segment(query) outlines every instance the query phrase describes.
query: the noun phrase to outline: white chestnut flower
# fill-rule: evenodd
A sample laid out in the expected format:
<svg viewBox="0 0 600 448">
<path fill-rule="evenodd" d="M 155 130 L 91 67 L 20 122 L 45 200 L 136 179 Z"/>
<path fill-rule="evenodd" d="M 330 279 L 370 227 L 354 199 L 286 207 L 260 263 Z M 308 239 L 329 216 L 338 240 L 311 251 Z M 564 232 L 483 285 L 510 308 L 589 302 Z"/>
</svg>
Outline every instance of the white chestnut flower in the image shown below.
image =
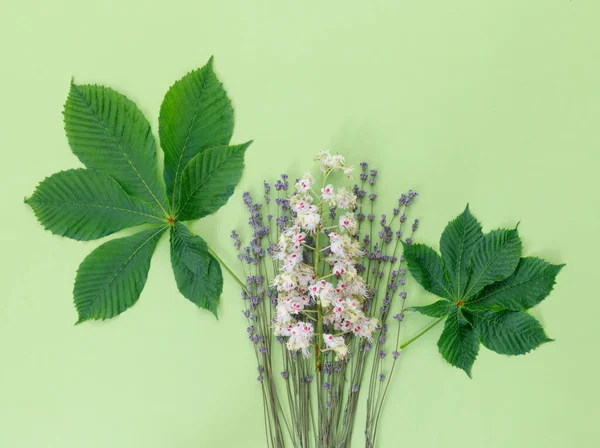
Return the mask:
<svg viewBox="0 0 600 448">
<path fill-rule="evenodd" d="M 296 287 L 296 283 L 294 277 L 288 273 L 283 273 L 285 274 L 280 274 L 275 277 L 274 282 L 274 286 L 276 286 L 279 291 L 291 291 Z"/>
<path fill-rule="evenodd" d="M 300 193 L 305 193 L 309 191 L 314 183 L 314 179 L 311 173 L 307 172 L 301 179 L 299 179 L 295 186 L 296 191 Z"/>
<path fill-rule="evenodd" d="M 356 197 L 354 194 L 344 187 L 337 189 L 335 200 L 338 208 L 349 210 L 353 210 L 356 205 Z"/>
<path fill-rule="evenodd" d="M 352 234 L 356 233 L 357 227 L 357 223 L 354 214 L 350 213 L 347 213 L 341 216 L 340 216 L 339 220 L 338 225 L 341 231 L 346 231 Z"/>
<path fill-rule="evenodd" d="M 329 334 L 323 334 L 323 339 L 326 347 L 333 350 L 336 354 L 336 362 L 346 357 L 348 352 L 348 348 L 345 343 L 343 336 L 336 336 Z"/>
<path fill-rule="evenodd" d="M 312 232 L 315 231 L 320 222 L 320 215 L 317 213 L 299 213 L 297 217 L 298 222 L 302 228 Z"/>
<path fill-rule="evenodd" d="M 327 185 L 321 189 L 321 194 L 323 201 L 329 201 L 334 199 L 335 197 L 335 193 L 333 185 L 329 184 Z"/>
</svg>

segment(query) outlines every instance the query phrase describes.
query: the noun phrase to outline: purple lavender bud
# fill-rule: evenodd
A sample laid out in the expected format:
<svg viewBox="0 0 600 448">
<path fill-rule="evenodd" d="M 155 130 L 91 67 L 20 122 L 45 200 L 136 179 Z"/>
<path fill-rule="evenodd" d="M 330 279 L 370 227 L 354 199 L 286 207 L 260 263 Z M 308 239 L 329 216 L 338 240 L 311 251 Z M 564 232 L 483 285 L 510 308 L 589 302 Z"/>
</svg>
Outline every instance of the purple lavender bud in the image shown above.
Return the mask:
<svg viewBox="0 0 600 448">
<path fill-rule="evenodd" d="M 369 183 L 370 185 L 374 185 L 376 181 L 376 178 L 375 177 L 371 177 L 370 179 L 369 177 Z"/>
<path fill-rule="evenodd" d="M 373 169 L 371 170 L 370 171 L 370 175 L 374 177 L 377 176 L 378 173 L 377 170 Z"/>
<path fill-rule="evenodd" d="M 398 271 L 399 275 L 404 276 L 406 273 L 406 269 L 404 268 L 402 268 Z"/>
<path fill-rule="evenodd" d="M 237 230 L 232 230 L 230 237 L 234 240 L 233 244 L 235 248 L 239 250 L 241 246 L 241 242 L 239 236 L 236 231 Z"/>
<path fill-rule="evenodd" d="M 370 344 L 366 344 L 364 347 L 365 351 L 370 351 L 372 349 L 372 345 Z"/>
<path fill-rule="evenodd" d="M 250 207 L 252 204 L 252 200 L 251 196 L 249 192 L 244 192 L 242 196 L 243 200 L 245 206 Z"/>
<path fill-rule="evenodd" d="M 407 295 L 408 294 L 404 291 L 400 292 L 399 296 L 403 299 L 406 299 Z"/>
<path fill-rule="evenodd" d="M 258 372 L 260 373 L 264 372 L 264 367 L 260 365 L 257 368 Z"/>
<path fill-rule="evenodd" d="M 400 285 L 405 285 L 406 283 L 406 279 L 403 277 L 401 277 L 399 281 Z"/>
<path fill-rule="evenodd" d="M 304 377 L 304 380 L 306 383 L 310 383 L 312 381 L 313 377 L 309 375 L 308 375 Z"/>
<path fill-rule="evenodd" d="M 331 388 L 331 384 L 329 383 L 324 383 L 323 386 L 325 390 L 330 390 Z"/>
<path fill-rule="evenodd" d="M 377 198 L 377 194 L 373 193 L 369 195 L 369 199 L 372 201 L 376 200 Z"/>
<path fill-rule="evenodd" d="M 379 376 L 379 381 L 384 381 L 386 377 L 384 374 L 380 373 Z"/>
<path fill-rule="evenodd" d="M 281 375 L 283 379 L 288 379 L 289 375 L 288 371 L 283 371 L 282 370 Z"/>
<path fill-rule="evenodd" d="M 393 351 L 392 353 L 394 360 L 398 359 L 400 355 L 400 352 L 398 351 Z"/>
<path fill-rule="evenodd" d="M 400 239 L 402 235 L 402 231 L 398 230 L 395 234 L 397 239 Z"/>
<path fill-rule="evenodd" d="M 264 376 L 260 375 L 257 377 L 257 381 L 262 383 L 263 381 L 263 377 Z"/>
<path fill-rule="evenodd" d="M 285 181 L 288 179 L 288 175 L 286 174 L 281 174 L 281 178 L 284 182 Z"/>
<path fill-rule="evenodd" d="M 393 317 L 393 318 L 400 322 L 402 321 L 404 316 L 403 313 L 399 313 L 397 314 Z"/>
<path fill-rule="evenodd" d="M 361 212 L 357 214 L 357 219 L 360 223 L 361 222 L 365 219 L 365 215 Z"/>
<path fill-rule="evenodd" d="M 262 345 L 260 345 L 258 351 L 259 349 L 259 353 L 263 354 L 266 353 L 267 350 L 266 346 Z"/>
<path fill-rule="evenodd" d="M 386 340 L 387 340 L 385 336 L 381 335 L 379 338 L 380 343 L 385 344 Z"/>
<path fill-rule="evenodd" d="M 412 202 L 409 198 L 405 203 L 406 207 L 410 206 Z"/>
<path fill-rule="evenodd" d="M 405 216 L 404 214 L 400 216 L 400 222 L 403 223 L 407 220 L 406 214 Z"/>
<path fill-rule="evenodd" d="M 250 316 L 250 310 L 242 310 L 243 315 L 247 318 L 251 317 Z"/>
<path fill-rule="evenodd" d="M 397 208 L 394 208 L 393 211 L 393 215 L 395 216 L 399 214 L 400 212 L 401 211 Z"/>
<path fill-rule="evenodd" d="M 418 195 L 418 193 L 414 192 L 411 190 L 409 190 L 408 195 L 408 197 L 413 198 L 417 197 Z"/>
<path fill-rule="evenodd" d="M 419 220 L 417 219 L 415 219 L 413 224 L 412 226 L 412 230 L 415 231 L 417 230 L 419 224 Z"/>
<path fill-rule="evenodd" d="M 361 173 L 359 177 L 360 177 L 361 181 L 366 181 L 368 179 L 368 175 L 365 173 Z"/>
<path fill-rule="evenodd" d="M 386 357 L 387 353 L 383 351 L 380 351 L 379 354 L 379 358 L 383 359 L 384 358 Z"/>
<path fill-rule="evenodd" d="M 331 407 L 331 403 L 332 402 L 328 401 L 326 403 L 326 409 L 330 409 Z"/>
<path fill-rule="evenodd" d="M 331 362 L 326 362 L 324 365 L 325 369 L 325 373 L 328 375 L 331 375 L 331 370 L 332 366 Z"/>
<path fill-rule="evenodd" d="M 278 336 L 277 339 L 278 342 L 283 344 L 284 342 L 285 341 L 283 336 Z"/>
<path fill-rule="evenodd" d="M 337 365 L 334 365 L 334 371 L 336 372 L 340 372 L 342 368 L 343 367 L 339 364 L 335 364 Z"/>
<path fill-rule="evenodd" d="M 405 240 L 406 244 L 412 244 L 413 240 L 412 242 L 412 238 L 406 238 Z"/>
<path fill-rule="evenodd" d="M 266 195 L 270 194 L 271 188 L 269 184 L 265 181 L 264 182 L 264 191 Z"/>
<path fill-rule="evenodd" d="M 355 393 L 359 391 L 359 385 L 354 385 L 352 388 L 352 392 Z"/>
<path fill-rule="evenodd" d="M 362 170 L 362 171 L 366 171 L 368 167 L 368 164 L 366 162 L 362 162 L 361 161 L 360 166 Z"/>
<path fill-rule="evenodd" d="M 248 328 L 247 326 L 247 331 L 249 335 L 250 335 L 254 334 L 255 328 L 254 326 L 249 326 Z"/>
<path fill-rule="evenodd" d="M 371 221 L 373 221 L 375 217 L 375 215 L 373 214 L 369 214 L 368 216 L 368 220 Z"/>
</svg>

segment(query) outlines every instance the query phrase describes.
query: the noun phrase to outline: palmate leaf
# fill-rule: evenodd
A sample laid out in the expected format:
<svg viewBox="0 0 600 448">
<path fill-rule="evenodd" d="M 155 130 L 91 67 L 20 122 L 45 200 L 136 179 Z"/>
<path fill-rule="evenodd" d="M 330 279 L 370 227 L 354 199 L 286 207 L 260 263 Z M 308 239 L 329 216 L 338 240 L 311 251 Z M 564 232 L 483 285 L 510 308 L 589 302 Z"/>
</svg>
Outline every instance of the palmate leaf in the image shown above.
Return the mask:
<svg viewBox="0 0 600 448">
<path fill-rule="evenodd" d="M 467 207 L 464 212 L 448 224 L 440 240 L 441 259 L 429 246 L 404 244 L 405 254 L 411 274 L 425 289 L 443 298 L 429 305 L 407 308 L 438 319 L 428 329 L 447 316 L 445 328 L 438 342 L 439 351 L 447 362 L 464 370 L 470 377 L 480 341 L 489 349 L 501 354 L 514 355 L 524 354 L 551 340 L 546 335 L 540 323 L 523 311 L 536 305 L 548 296 L 563 265 L 554 265 L 535 257 L 520 258 L 521 242 L 516 230 L 499 229 L 483 235 L 479 224 Z"/>
<path fill-rule="evenodd" d="M 148 204 L 127 194 L 115 180 L 102 172 L 91 169 L 74 169 L 56 173 L 41 182 L 31 197 L 25 200 L 30 205 L 42 225 L 53 233 L 77 240 L 90 240 L 100 238 L 126 228 L 148 223 L 158 224 L 162 220 Z"/>
<path fill-rule="evenodd" d="M 69 95 L 64 108 L 65 131 L 72 151 L 86 167 L 99 169 L 117 180 L 128 194 L 143 200 L 167 216 L 167 203 L 164 185 L 158 174 L 157 166 L 156 143 L 148 121 L 133 101 L 121 94 L 107 87 L 95 85 L 81 85 L 71 84 Z"/>
<path fill-rule="evenodd" d="M 496 312 L 492 311 L 472 310 L 465 313 L 474 328 L 478 337 L 485 347 L 500 354 L 511 355 L 520 355 L 525 354 L 551 339 L 547 337 L 540 323 L 534 318 L 525 312 L 505 311 Z"/>
<path fill-rule="evenodd" d="M 404 254 L 410 271 L 414 279 L 429 292 L 449 300 L 453 298 L 451 291 L 451 286 L 447 280 L 443 264 L 441 258 L 434 250 L 427 246 L 422 244 L 407 244 L 403 242 L 404 248 Z"/>
<path fill-rule="evenodd" d="M 483 234 L 481 226 L 470 212 L 468 204 L 463 213 L 456 218 L 447 225 L 440 239 L 440 250 L 443 262 L 448 274 L 456 299 L 460 300 L 463 296 L 468 281 L 469 265 L 473 248 L 478 241 L 482 238 Z"/>
<path fill-rule="evenodd" d="M 535 257 L 521 258 L 517 267 L 511 276 L 504 280 L 485 287 L 478 296 L 469 301 L 467 305 L 500 310 L 510 310 L 517 311 L 526 310 L 538 304 L 550 294 L 555 283 L 556 277 L 564 265 L 554 265 Z"/>
<path fill-rule="evenodd" d="M 465 371 L 470 378 L 471 376 L 471 370 L 478 353 L 479 347 L 479 342 L 471 324 L 465 319 L 458 308 L 454 307 L 447 318 L 444 329 L 437 343 L 439 351 L 443 358 L 452 365 Z"/>
<path fill-rule="evenodd" d="M 161 236 L 171 227 L 171 247 L 172 263 L 178 288 L 184 296 L 201 308 L 207 309 L 216 315 L 223 282 L 219 261 L 201 238 L 192 234 L 178 221 L 206 216 L 221 207 L 231 195 L 241 176 L 244 154 L 248 144 L 227 147 L 233 130 L 233 108 L 213 70 L 211 59 L 206 66 L 187 75 L 170 88 L 161 107 L 160 134 L 165 153 L 165 178 L 170 197 L 166 193 L 165 184 L 158 170 L 156 144 L 148 121 L 134 103 L 123 95 L 105 86 L 72 84 L 64 109 L 65 130 L 71 150 L 87 168 L 60 172 L 44 180 L 26 201 L 33 209 L 39 221 L 53 233 L 80 240 L 100 238 L 126 228 L 142 224 L 161 225 L 128 237 L 112 240 L 95 249 L 80 265 L 74 287 L 74 298 L 80 321 L 113 318 L 137 302 L 145 283 L 153 250 Z M 185 207 L 177 208 L 181 179 L 185 180 Z M 207 156 L 199 157 L 206 150 Z"/>
<path fill-rule="evenodd" d="M 161 105 L 159 119 L 159 136 L 164 155 L 164 176 L 168 195 L 174 210 L 178 209 L 178 204 L 181 174 L 192 158 L 208 147 L 227 145 L 231 138 L 234 126 L 233 109 L 225 90 L 213 71 L 213 57 L 205 66 L 188 74 L 178 81 L 168 90 Z"/>
<path fill-rule="evenodd" d="M 232 194 L 241 177 L 244 165 L 244 154 L 251 142 L 240 145 L 225 147 L 214 147 L 197 154 L 188 164 L 181 175 L 181 192 L 178 211 L 175 217 L 182 221 L 201 218 L 215 212 L 226 203 Z"/>
<path fill-rule="evenodd" d="M 194 235 L 182 223 L 176 223 L 171 230 L 171 262 L 179 291 L 188 299 L 200 307 L 210 311 L 217 317 L 217 307 L 222 290 L 222 275 L 220 266 L 217 260 L 209 253 L 207 244 L 201 237 Z"/>
<path fill-rule="evenodd" d="M 77 272 L 74 289 L 74 300 L 79 316 L 78 323 L 88 320 L 102 320 L 114 317 L 135 304 L 139 297 L 145 284 L 150 266 L 151 257 L 158 241 L 167 228 L 165 225 L 140 232 L 131 236 L 112 240 L 105 243 L 89 254 L 81 264 Z"/>
</svg>

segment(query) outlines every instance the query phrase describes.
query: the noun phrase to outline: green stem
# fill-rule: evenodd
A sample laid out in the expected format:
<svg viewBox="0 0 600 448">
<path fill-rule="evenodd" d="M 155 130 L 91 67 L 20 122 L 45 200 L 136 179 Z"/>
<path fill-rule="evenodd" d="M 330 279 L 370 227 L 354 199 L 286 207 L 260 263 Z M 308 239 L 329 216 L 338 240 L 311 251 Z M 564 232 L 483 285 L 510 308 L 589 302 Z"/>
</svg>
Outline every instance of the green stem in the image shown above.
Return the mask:
<svg viewBox="0 0 600 448">
<path fill-rule="evenodd" d="M 249 297 L 251 294 L 249 290 L 248 290 L 246 286 L 236 275 L 225 263 L 209 246 L 208 251 L 214 258 L 216 258 L 219 263 L 239 285 Z"/>
<path fill-rule="evenodd" d="M 323 312 L 320 300 L 317 303 L 317 325 L 316 334 L 317 340 L 315 369 L 317 373 L 321 371 L 322 359 L 321 349 L 323 346 Z M 314 265 L 315 274 L 318 278 L 319 259 L 320 251 L 320 237 L 321 229 L 318 225 L 315 238 Z M 322 207 L 323 203 L 322 199 L 319 203 L 319 216 L 322 216 Z M 325 187 L 327 178 L 329 174 L 329 170 L 324 176 L 323 183 L 323 188 Z"/>
<path fill-rule="evenodd" d="M 320 372 L 321 368 L 321 348 L 323 344 L 323 335 L 322 306 L 319 300 L 317 303 L 317 328 L 316 334 L 317 338 L 316 357 L 316 372 Z M 315 263 L 315 272 L 318 277 L 319 255 L 319 231 L 317 231 L 316 238 Z"/>
<path fill-rule="evenodd" d="M 418 339 L 429 331 L 433 328 L 444 319 L 445 319 L 446 315 L 437 319 L 432 323 L 416 335 L 405 342 L 398 348 L 403 349 Z"/>
</svg>

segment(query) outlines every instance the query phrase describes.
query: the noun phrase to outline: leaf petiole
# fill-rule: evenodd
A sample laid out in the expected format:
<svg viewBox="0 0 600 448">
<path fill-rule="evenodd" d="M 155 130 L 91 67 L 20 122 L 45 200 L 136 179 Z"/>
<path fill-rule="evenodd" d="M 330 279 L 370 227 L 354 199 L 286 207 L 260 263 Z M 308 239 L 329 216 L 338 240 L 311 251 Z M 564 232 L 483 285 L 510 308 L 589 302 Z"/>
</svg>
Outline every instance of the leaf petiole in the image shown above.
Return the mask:
<svg viewBox="0 0 600 448">
<path fill-rule="evenodd" d="M 208 247 L 208 251 L 219 263 L 240 286 L 246 294 L 251 295 L 252 295 L 245 285 L 239 278 L 226 264 L 210 247 Z"/>
<path fill-rule="evenodd" d="M 447 317 L 445 316 L 444 316 L 437 319 L 429 325 L 416 335 L 400 345 L 399 349 L 403 349 L 424 335 L 432 329 L 439 323 Z"/>
</svg>

